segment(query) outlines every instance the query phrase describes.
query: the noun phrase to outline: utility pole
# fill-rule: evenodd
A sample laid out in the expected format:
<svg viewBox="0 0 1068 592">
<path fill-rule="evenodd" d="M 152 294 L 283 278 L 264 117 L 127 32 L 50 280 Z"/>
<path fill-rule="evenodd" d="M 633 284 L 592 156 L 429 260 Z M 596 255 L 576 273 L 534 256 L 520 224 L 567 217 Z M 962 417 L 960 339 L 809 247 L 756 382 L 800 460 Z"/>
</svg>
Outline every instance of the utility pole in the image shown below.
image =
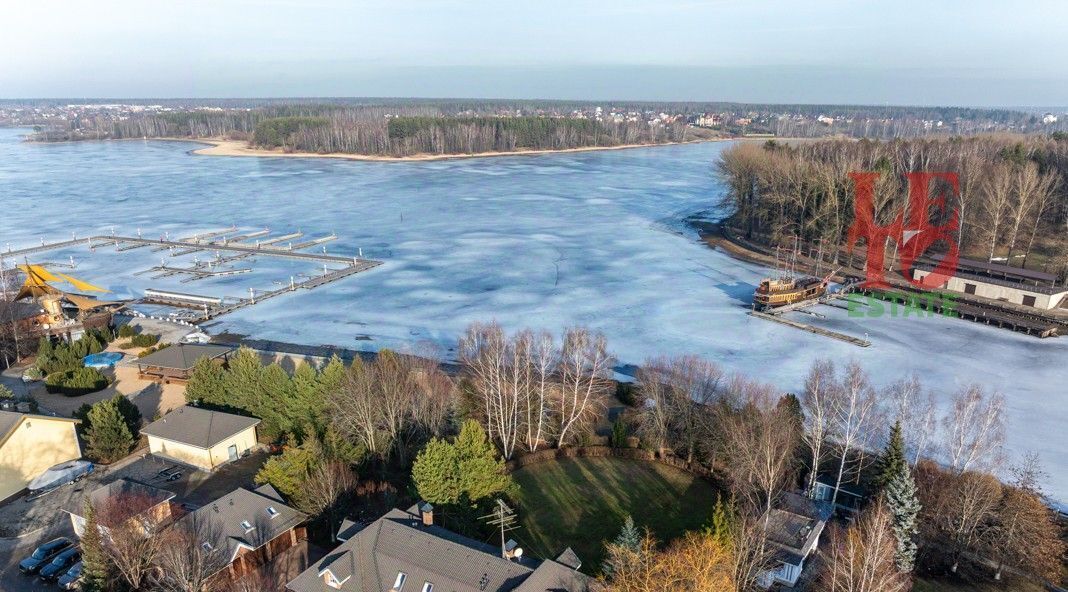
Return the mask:
<svg viewBox="0 0 1068 592">
<path fill-rule="evenodd" d="M 496 506 L 491 514 L 481 517 L 487 524 L 499 527 L 500 531 L 501 551 L 502 558 L 508 559 L 507 539 L 505 537 L 506 532 L 517 529 L 515 523 L 517 519 L 513 510 L 501 499 L 496 499 Z"/>
</svg>

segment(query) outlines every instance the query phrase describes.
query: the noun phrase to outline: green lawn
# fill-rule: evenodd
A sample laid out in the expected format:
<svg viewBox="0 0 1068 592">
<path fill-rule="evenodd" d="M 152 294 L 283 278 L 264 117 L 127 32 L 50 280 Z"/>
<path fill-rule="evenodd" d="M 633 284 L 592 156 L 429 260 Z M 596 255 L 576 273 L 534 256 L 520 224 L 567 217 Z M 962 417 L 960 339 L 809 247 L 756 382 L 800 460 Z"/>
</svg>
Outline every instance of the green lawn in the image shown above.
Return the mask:
<svg viewBox="0 0 1068 592">
<path fill-rule="evenodd" d="M 1045 588 L 1035 583 L 1012 578 L 1007 576 L 1005 581 L 999 583 L 991 581 L 974 583 L 954 582 L 938 579 L 917 578 L 912 592 L 1044 592 Z"/>
<path fill-rule="evenodd" d="M 544 462 L 520 469 L 512 474 L 520 489 L 517 510 L 522 527 L 511 535 L 536 556 L 552 558 L 570 545 L 583 561 L 582 571 L 593 574 L 598 573 L 604 554 L 603 542 L 617 537 L 626 514 L 632 515 L 639 528 L 649 527 L 660 541 L 665 541 L 707 524 L 718 492 L 712 485 L 683 471 L 659 464 L 615 458 L 578 458 Z"/>
</svg>

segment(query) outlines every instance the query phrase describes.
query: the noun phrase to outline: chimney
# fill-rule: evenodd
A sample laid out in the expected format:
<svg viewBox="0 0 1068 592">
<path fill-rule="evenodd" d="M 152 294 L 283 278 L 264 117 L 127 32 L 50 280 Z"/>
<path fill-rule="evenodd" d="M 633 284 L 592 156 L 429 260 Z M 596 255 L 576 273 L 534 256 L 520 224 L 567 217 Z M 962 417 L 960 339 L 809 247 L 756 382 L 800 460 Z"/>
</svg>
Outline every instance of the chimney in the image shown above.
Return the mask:
<svg viewBox="0 0 1068 592">
<path fill-rule="evenodd" d="M 427 527 L 432 526 L 434 523 L 433 507 L 428 501 L 420 506 L 420 512 L 422 520 L 423 525 Z"/>
</svg>

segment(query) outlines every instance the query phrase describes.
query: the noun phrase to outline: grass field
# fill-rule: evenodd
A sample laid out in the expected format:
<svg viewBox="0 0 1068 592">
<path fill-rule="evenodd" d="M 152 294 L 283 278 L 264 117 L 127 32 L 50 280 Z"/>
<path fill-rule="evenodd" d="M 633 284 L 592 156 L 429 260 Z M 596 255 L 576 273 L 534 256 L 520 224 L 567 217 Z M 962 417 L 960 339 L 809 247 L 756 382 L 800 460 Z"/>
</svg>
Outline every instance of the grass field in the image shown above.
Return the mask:
<svg viewBox="0 0 1068 592">
<path fill-rule="evenodd" d="M 991 581 L 975 583 L 954 582 L 922 578 L 917 578 L 912 592 L 1045 592 L 1045 588 L 1039 584 L 1018 579 L 1008 578 L 1000 583 Z"/>
<path fill-rule="evenodd" d="M 570 545 L 583 561 L 582 571 L 593 574 L 599 573 L 604 554 L 603 542 L 617 537 L 626 515 L 631 515 L 640 529 L 647 527 L 662 541 L 677 537 L 686 531 L 699 528 L 708 522 L 718 492 L 712 485 L 683 471 L 658 464 L 614 458 L 578 458 L 544 462 L 520 469 L 512 474 L 520 488 L 518 512 L 522 527 L 512 535 L 537 556 L 552 558 Z"/>
</svg>

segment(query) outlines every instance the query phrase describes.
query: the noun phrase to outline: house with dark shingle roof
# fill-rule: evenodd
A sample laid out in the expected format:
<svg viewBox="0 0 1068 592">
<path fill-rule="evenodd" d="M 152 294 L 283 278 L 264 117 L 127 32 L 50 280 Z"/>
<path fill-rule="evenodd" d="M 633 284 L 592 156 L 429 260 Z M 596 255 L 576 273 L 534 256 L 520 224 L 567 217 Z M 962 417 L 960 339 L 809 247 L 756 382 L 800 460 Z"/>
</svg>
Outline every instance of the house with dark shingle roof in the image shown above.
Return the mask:
<svg viewBox="0 0 1068 592">
<path fill-rule="evenodd" d="M 212 472 L 220 465 L 237 460 L 258 447 L 256 427 L 261 421 L 257 418 L 237 415 L 186 405 L 173 410 L 161 418 L 142 429 L 141 433 L 147 435 L 150 451 L 153 455 Z"/>
<path fill-rule="evenodd" d="M 180 532 L 189 533 L 195 540 L 190 543 L 198 545 L 206 555 L 205 564 L 215 567 L 205 589 L 212 590 L 225 588 L 228 584 L 270 568 L 271 563 L 282 554 L 300 550 L 306 555 L 307 535 L 305 525 L 307 515 L 287 505 L 277 491 L 270 485 L 264 485 L 254 490 L 239 488 L 179 519 L 173 527 Z"/>
<path fill-rule="evenodd" d="M 417 505 L 407 510 L 394 509 L 378 520 L 363 526 L 346 521 L 337 536 L 344 543 L 287 584 L 289 592 L 500 592 L 584 592 L 589 586 L 589 579 L 577 571 L 578 559 L 569 549 L 556 560 L 539 560 L 516 553 L 504 558 L 500 549 L 457 534 L 433 523 L 433 509 L 427 505 L 420 509 Z"/>
<path fill-rule="evenodd" d="M 833 510 L 828 502 L 813 500 L 798 494 L 790 492 L 783 495 L 776 507 L 771 509 L 761 520 L 766 521 L 765 535 L 769 548 L 772 552 L 773 568 L 765 571 L 758 577 L 758 584 L 765 589 L 775 584 L 780 584 L 791 587 L 796 584 L 804 568 L 804 562 L 818 545 L 820 537 Z"/>
<path fill-rule="evenodd" d="M 201 359 L 206 358 L 225 365 L 235 349 L 231 346 L 212 344 L 196 344 L 178 343 L 164 348 L 137 360 L 139 378 L 167 384 L 169 383 L 186 384 L 196 363 Z"/>
</svg>

